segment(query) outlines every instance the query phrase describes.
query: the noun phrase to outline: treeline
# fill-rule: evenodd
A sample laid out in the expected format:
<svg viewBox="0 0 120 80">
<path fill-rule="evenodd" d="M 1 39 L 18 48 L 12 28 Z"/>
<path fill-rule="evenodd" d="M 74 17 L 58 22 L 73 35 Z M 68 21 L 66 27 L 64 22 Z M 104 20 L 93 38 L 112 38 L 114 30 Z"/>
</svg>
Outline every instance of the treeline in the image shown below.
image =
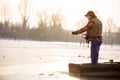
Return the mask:
<svg viewBox="0 0 120 80">
<path fill-rule="evenodd" d="M 26 40 L 24 39 L 31 40 L 46 41 L 73 41 L 75 40 L 71 37 L 73 37 L 69 31 L 63 29 L 61 25 L 51 26 L 42 26 L 42 25 L 37 28 L 29 28 L 25 27 L 27 28 L 21 27 L 23 26 L 19 24 L 13 25 L 9 25 L 9 22 L 4 24 L 2 23 L 0 23 L 0 38 L 7 38 L 16 40 L 17 39 L 21 39 Z"/>
<path fill-rule="evenodd" d="M 29 40 L 44 41 L 57 41 L 72 42 L 76 42 L 85 43 L 84 36 L 85 35 L 74 36 L 71 34 L 72 33 L 68 31 L 63 29 L 62 26 L 63 25 L 49 26 L 42 26 L 42 25 L 37 28 L 23 28 L 22 25 L 18 24 L 14 25 L 10 25 L 8 21 L 8 23 L 6 22 L 5 24 L 1 23 L 0 24 L 0 37 L 3 38 L 7 38 L 17 40 L 15 39 L 20 39 L 25 40 L 25 39 Z M 119 31 L 115 33 L 111 32 L 104 32 L 103 35 L 103 40 L 104 44 L 109 44 L 111 45 L 116 44 L 120 44 L 120 36 L 119 38 L 120 33 Z"/>
</svg>

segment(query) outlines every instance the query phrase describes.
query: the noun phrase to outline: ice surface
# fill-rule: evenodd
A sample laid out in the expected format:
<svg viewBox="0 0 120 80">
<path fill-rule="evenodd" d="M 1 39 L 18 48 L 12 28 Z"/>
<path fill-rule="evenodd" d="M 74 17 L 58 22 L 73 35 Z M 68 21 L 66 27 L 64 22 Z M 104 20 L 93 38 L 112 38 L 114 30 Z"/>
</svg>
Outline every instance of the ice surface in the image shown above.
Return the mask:
<svg viewBox="0 0 120 80">
<path fill-rule="evenodd" d="M 87 44 L 83 46 L 83 44 L 81 45 L 78 43 L 62 42 L 58 42 L 34 41 L 15 40 L 5 40 L 1 39 L 0 42 L 0 80 L 69 80 L 80 80 L 69 76 L 68 73 L 68 63 L 73 63 L 71 62 L 78 63 L 86 63 L 90 62 L 90 52 L 88 46 L 87 48 Z M 110 60 L 108 59 L 114 59 L 114 61 L 119 61 L 120 63 L 120 46 L 114 45 L 112 47 L 108 45 L 102 45 L 101 48 L 99 56 L 99 62 L 105 62 Z M 87 79 L 79 79 L 82 80 L 89 80 Z"/>
</svg>

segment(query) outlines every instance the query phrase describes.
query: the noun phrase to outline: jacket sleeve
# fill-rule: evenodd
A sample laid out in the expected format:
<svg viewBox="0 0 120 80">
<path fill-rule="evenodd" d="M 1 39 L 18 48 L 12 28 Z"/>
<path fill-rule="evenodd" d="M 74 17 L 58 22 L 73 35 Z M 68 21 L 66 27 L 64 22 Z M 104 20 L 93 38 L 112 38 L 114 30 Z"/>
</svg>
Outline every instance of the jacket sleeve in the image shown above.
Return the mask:
<svg viewBox="0 0 120 80">
<path fill-rule="evenodd" d="M 87 22 L 89 23 L 84 27 L 76 31 L 77 34 L 80 34 L 86 31 L 91 28 L 95 25 L 95 22 L 93 21 L 89 21 L 91 22 Z"/>
</svg>

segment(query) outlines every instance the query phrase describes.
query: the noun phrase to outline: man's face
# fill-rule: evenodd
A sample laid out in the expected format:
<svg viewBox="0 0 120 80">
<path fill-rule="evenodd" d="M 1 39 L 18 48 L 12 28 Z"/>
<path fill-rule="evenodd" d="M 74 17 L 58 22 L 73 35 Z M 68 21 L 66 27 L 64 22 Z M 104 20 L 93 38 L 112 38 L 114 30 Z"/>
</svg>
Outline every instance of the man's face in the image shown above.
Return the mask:
<svg viewBox="0 0 120 80">
<path fill-rule="evenodd" d="M 90 18 L 92 17 L 88 15 L 86 16 L 88 20 L 92 19 Z"/>
</svg>

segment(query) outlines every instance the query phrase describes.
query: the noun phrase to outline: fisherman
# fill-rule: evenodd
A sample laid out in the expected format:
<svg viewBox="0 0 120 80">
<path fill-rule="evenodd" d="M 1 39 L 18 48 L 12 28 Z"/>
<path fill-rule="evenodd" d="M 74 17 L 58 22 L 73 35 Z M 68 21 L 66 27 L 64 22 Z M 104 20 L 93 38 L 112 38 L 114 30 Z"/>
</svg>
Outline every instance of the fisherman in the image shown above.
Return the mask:
<svg viewBox="0 0 120 80">
<path fill-rule="evenodd" d="M 88 43 L 91 42 L 91 64 L 95 65 L 96 64 L 98 63 L 98 59 L 100 46 L 102 43 L 102 23 L 97 17 L 93 11 L 88 11 L 86 15 L 84 16 L 87 17 L 88 21 L 89 20 L 86 26 L 76 31 L 72 31 L 73 36 L 74 35 L 77 35 L 83 33 L 83 32 L 87 32 L 86 35 L 86 37 L 85 38 Z"/>
</svg>

